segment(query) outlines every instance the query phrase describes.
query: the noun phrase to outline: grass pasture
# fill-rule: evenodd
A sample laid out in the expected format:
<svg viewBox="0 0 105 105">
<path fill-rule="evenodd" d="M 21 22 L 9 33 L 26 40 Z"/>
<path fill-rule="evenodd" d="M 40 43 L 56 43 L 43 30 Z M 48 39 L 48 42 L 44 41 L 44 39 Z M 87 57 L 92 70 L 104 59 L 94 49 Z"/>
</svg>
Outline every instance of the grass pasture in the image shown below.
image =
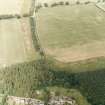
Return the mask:
<svg viewBox="0 0 105 105">
<path fill-rule="evenodd" d="M 94 5 L 92 4 L 88 4 L 90 5 L 79 5 L 58 7 L 41 9 L 37 14 L 37 27 L 40 40 L 42 45 L 45 50 L 46 54 L 51 56 L 57 60 L 65 63 L 74 62 L 87 59 L 100 57 L 105 56 L 105 32 L 105 14 L 102 10 L 98 8 Z"/>
<path fill-rule="evenodd" d="M 14 19 L 4 20 L 0 20 L 0 66 L 4 66 L 5 67 L 7 65 L 15 64 L 16 63 L 20 63 L 25 61 L 29 61 L 37 59 L 39 56 L 37 52 L 36 52 L 34 48 L 33 43 L 31 32 L 30 26 L 30 22 L 29 18 L 24 18 L 22 19 Z"/>
</svg>

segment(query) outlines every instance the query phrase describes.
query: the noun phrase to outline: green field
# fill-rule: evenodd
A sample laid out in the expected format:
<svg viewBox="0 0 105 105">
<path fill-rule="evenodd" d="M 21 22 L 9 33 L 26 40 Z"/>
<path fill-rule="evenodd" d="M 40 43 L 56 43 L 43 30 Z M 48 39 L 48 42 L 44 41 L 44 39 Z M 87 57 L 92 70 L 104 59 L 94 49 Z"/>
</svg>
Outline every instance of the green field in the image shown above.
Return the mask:
<svg viewBox="0 0 105 105">
<path fill-rule="evenodd" d="M 97 7 L 102 10 L 105 11 L 105 3 L 100 3 L 96 4 Z"/>
<path fill-rule="evenodd" d="M 105 32 L 105 14 L 102 10 L 98 8 L 94 5 L 92 4 L 88 4 L 90 5 L 83 5 L 63 6 L 62 8 L 62 6 L 51 8 L 40 9 L 38 13 L 37 14 L 37 27 L 40 40 L 42 45 L 45 50 L 46 54 L 51 56 L 57 60 L 61 62 L 67 63 L 72 62 L 83 60 L 100 57 L 101 55 L 101 57 L 105 56 Z"/>
<path fill-rule="evenodd" d="M 29 18 L 25 18 L 21 19 L 14 19 L 4 20 L 0 20 L 0 66 L 4 66 L 5 68 L 5 66 L 17 63 L 21 63 L 22 62 L 34 60 L 38 58 L 39 57 L 37 52 L 36 52 L 34 47 L 33 44 L 32 35 L 30 26 L 30 22 Z"/>
</svg>

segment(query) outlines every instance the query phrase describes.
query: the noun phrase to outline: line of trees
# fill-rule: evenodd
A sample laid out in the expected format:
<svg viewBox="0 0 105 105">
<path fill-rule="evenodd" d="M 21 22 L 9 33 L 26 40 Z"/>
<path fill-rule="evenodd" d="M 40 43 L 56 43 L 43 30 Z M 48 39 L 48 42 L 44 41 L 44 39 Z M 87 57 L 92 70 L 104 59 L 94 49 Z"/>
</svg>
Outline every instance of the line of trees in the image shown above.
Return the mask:
<svg viewBox="0 0 105 105">
<path fill-rule="evenodd" d="M 67 5 L 65 6 L 71 5 L 69 1 L 62 1 L 58 2 L 55 2 L 50 5 L 48 3 L 38 4 L 36 7 L 35 12 L 39 12 L 37 11 L 43 7 L 47 8 L 48 7 L 54 7 L 58 6 L 62 5 L 60 6 Z M 89 1 L 85 1 L 87 2 L 84 2 L 84 4 L 88 4 L 92 2 Z M 82 3 L 79 1 L 78 1 L 74 4 L 78 4 L 77 5 Z M 104 1 L 105 0 L 103 0 L 103 1 Z"/>
<path fill-rule="evenodd" d="M 48 3 L 38 4 L 36 7 L 35 12 L 39 12 L 37 11 L 43 7 L 55 7 L 61 5 L 67 5 L 65 6 L 70 5 L 72 4 L 68 1 L 61 1 L 59 2 L 55 2 L 50 5 Z M 90 1 L 85 1 L 84 4 L 86 5 L 92 2 Z M 97 0 L 97 3 L 101 2 L 105 2 L 105 0 Z M 75 4 L 78 4 L 76 5 L 81 4 L 81 2 L 78 0 L 78 2 L 77 0 Z M 84 3 L 82 3 L 82 4 L 83 4 Z"/>
</svg>

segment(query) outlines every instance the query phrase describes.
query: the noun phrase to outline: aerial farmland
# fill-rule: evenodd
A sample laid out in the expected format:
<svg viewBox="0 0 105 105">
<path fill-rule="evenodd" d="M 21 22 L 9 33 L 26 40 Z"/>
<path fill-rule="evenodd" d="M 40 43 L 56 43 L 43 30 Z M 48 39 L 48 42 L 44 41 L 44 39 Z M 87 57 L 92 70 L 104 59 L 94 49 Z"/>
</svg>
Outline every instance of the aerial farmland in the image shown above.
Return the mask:
<svg viewBox="0 0 105 105">
<path fill-rule="evenodd" d="M 54 1 L 50 0 L 37 0 L 36 2 L 33 0 L 16 0 L 18 1 L 10 0 L 0 1 L 0 103 L 4 105 L 6 104 L 11 105 L 24 105 L 28 104 L 35 105 L 88 105 L 105 105 L 105 42 L 105 4 L 104 0 L 93 0 L 89 1 L 85 0 L 76 0 L 62 1 L 58 0 Z"/>
</svg>

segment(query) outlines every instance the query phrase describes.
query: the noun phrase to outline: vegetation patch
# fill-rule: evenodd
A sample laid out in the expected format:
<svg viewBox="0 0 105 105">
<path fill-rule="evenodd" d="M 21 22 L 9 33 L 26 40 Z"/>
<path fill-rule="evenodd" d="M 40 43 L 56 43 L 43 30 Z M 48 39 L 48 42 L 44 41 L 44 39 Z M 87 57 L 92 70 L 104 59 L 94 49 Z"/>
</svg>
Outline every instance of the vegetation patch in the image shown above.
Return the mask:
<svg viewBox="0 0 105 105">
<path fill-rule="evenodd" d="M 89 104 L 85 98 L 84 99 L 84 95 L 83 97 L 80 92 L 78 90 L 74 89 L 68 89 L 60 87 L 54 86 L 56 87 L 46 87 L 46 89 L 40 90 L 39 89 L 40 93 L 38 96 L 39 99 L 44 100 L 48 100 L 46 101 L 50 100 L 50 98 L 53 94 L 55 97 L 59 96 L 57 97 L 64 96 L 69 97 L 76 101 L 77 105 L 92 105 L 90 104 Z"/>
<path fill-rule="evenodd" d="M 1 79 L 0 82 L 1 82 L 0 86 L 1 90 L 0 88 L 2 94 L 6 94 L 14 96 L 28 97 L 32 97 L 34 90 L 37 90 L 35 89 L 40 88 L 46 84 L 47 79 L 49 79 L 49 75 L 46 75 L 49 73 L 43 65 L 42 60 L 40 62 L 40 60 L 38 61 L 33 61 L 29 63 L 17 64 L 10 67 L 4 68 L 6 69 L 1 69 L 0 71 L 1 71 L 0 75 Z"/>
<path fill-rule="evenodd" d="M 87 68 L 81 68 L 86 72 L 79 72 L 77 71 L 76 73 L 75 68 L 74 70 L 74 72 L 72 66 L 70 69 L 69 67 L 65 69 L 65 68 L 62 69 L 57 66 L 58 65 L 54 66 L 54 65 L 50 67 L 49 66 L 50 70 L 50 71 L 53 75 L 52 76 L 52 81 L 50 85 L 53 86 L 57 86 L 67 88 L 71 89 L 69 88 L 72 88 L 79 89 L 82 94 L 87 98 L 88 102 L 92 104 L 93 105 L 104 105 L 105 102 L 104 97 L 105 85 L 104 80 L 105 82 L 105 75 L 104 77 L 105 71 L 105 67 L 102 68 L 104 69 L 100 69 L 100 67 L 95 69 L 93 67 L 93 70 L 89 68 L 88 67 L 86 71 L 85 69 Z M 52 63 L 50 62 L 49 64 L 51 65 Z M 62 63 L 61 67 L 63 65 Z M 73 66 L 75 67 L 77 65 Z M 78 69 L 80 69 L 82 71 L 79 67 Z M 86 65 L 89 66 L 91 65 Z M 104 65 L 104 62 L 103 63 Z"/>
</svg>

